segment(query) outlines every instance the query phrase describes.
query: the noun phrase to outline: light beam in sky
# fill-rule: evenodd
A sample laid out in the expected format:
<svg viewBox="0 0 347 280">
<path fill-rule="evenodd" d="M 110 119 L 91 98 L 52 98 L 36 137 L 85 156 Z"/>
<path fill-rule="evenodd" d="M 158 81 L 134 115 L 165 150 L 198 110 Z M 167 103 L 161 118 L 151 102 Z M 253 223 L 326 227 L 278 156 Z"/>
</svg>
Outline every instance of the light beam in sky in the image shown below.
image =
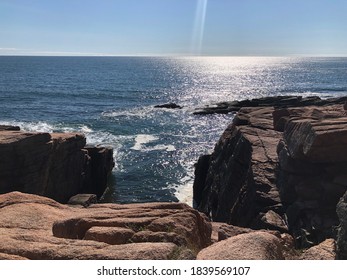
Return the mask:
<svg viewBox="0 0 347 280">
<path fill-rule="evenodd" d="M 197 7 L 195 17 L 194 27 L 193 31 L 192 40 L 192 47 L 191 51 L 193 55 L 199 55 L 201 54 L 203 39 L 205 23 L 207 8 L 207 6 L 208 0 L 197 0 Z"/>
</svg>

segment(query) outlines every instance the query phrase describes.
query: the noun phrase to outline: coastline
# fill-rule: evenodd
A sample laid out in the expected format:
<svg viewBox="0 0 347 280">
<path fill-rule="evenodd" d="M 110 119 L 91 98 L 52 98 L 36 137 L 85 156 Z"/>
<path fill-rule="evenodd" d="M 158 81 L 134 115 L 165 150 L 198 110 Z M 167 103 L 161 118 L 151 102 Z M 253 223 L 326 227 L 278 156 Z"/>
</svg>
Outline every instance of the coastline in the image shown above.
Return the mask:
<svg viewBox="0 0 347 280">
<path fill-rule="evenodd" d="M 218 142 L 212 155 L 204 156 L 196 165 L 194 195 L 197 211 L 183 203 L 105 204 L 95 204 L 91 197 L 80 197 L 75 204 L 62 205 L 47 198 L 16 192 L 0 195 L 1 228 L 7 228 L 0 244 L 1 258 L 58 259 L 78 258 L 83 259 L 328 259 L 345 258 L 346 250 L 344 233 L 346 224 L 344 194 L 347 188 L 341 180 L 344 170 L 336 170 L 335 161 L 344 163 L 345 151 L 340 144 L 345 138 L 339 135 L 346 131 L 347 120 L 344 105 L 347 98 L 335 99 L 319 104 L 318 99 L 303 99 L 299 97 L 280 98 L 255 100 L 253 107 L 240 106 L 232 124 L 226 129 Z M 319 166 L 319 177 L 323 170 L 334 170 L 331 181 L 326 182 L 331 187 L 316 198 L 319 210 L 337 209 L 337 214 L 327 217 L 316 211 L 312 214 L 321 220 L 321 227 L 308 223 L 318 219 L 307 219 L 298 214 L 293 218 L 289 213 L 301 211 L 305 217 L 312 212 L 312 185 L 297 184 L 300 188 L 286 184 L 292 180 L 284 179 L 299 173 L 305 178 Z M 63 142 L 73 136 L 37 134 L 30 133 L 30 137 L 46 137 L 42 143 Z M 291 140 L 292 136 L 306 144 L 308 132 L 313 142 L 302 155 L 301 144 Z M 35 253 L 27 246 L 32 242 L 40 242 L 39 250 L 35 249 Z M 322 130 L 322 136 L 309 132 L 323 125 L 327 130 Z M 320 144 L 321 138 L 325 139 L 323 151 L 330 156 L 321 155 Z M 22 213 L 22 218 L 10 222 L 14 214 Z M 331 229 L 340 225 L 338 235 L 334 236 Z M 79 246 L 78 255 L 73 254 L 74 246 Z M 3 135 L 21 134 L 17 131 L 7 132 Z M 95 161 L 96 170 L 103 165 Z M 93 150 L 86 154 L 93 159 Z M 62 249 L 68 244 L 72 251 Z M 19 241 L 25 234 L 27 241 Z M 240 248 L 244 249 L 241 255 L 237 253 Z M 95 152 L 103 151 L 99 146 Z M 42 231 L 36 231 L 41 225 Z M 303 106 L 298 107 L 298 100 Z M 303 126 L 311 129 L 302 130 Z M 23 149 L 27 154 L 29 149 Z"/>
</svg>

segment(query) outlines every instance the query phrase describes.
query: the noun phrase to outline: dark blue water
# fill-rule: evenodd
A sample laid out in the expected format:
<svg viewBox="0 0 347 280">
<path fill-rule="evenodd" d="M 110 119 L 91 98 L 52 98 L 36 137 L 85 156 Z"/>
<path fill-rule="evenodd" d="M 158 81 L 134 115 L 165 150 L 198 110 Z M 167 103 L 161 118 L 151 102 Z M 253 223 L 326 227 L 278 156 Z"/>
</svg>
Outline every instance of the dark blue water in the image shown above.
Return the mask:
<svg viewBox="0 0 347 280">
<path fill-rule="evenodd" d="M 199 155 L 210 152 L 222 132 L 232 119 L 232 115 L 212 116 L 196 116 L 192 114 L 194 108 L 219 101 L 243 99 L 275 95 L 317 95 L 323 97 L 343 96 L 347 94 L 347 58 L 241 58 L 235 57 L 173 58 L 119 57 L 5 57 L 0 57 L 0 124 L 19 124 L 24 130 L 35 131 L 77 131 L 85 133 L 89 143 L 113 146 L 116 163 L 114 177 L 104 198 L 105 201 L 121 202 L 172 201 L 180 200 L 190 202 L 194 165 Z M 181 110 L 153 109 L 154 105 L 167 102 L 175 102 L 185 107 Z"/>
</svg>

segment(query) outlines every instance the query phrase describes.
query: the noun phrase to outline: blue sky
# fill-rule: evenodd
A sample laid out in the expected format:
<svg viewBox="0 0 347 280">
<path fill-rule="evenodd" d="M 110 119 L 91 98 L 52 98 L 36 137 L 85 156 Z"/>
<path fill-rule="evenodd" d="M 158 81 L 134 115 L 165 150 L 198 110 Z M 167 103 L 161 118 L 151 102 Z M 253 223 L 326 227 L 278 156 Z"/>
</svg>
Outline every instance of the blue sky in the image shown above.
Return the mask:
<svg viewBox="0 0 347 280">
<path fill-rule="evenodd" d="M 347 0 L 341 0 L 61 0 L 57 1 L 43 0 L 0 0 L 0 54 L 59 55 L 241 55 L 325 55 L 330 56 L 347 55 Z"/>
</svg>

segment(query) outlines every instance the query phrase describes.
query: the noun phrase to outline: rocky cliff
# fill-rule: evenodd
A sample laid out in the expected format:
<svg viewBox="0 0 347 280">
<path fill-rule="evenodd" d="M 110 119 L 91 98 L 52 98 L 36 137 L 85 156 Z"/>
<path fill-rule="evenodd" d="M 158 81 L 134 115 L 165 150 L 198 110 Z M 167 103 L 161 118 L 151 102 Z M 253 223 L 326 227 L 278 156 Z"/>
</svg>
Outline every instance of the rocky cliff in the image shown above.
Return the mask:
<svg viewBox="0 0 347 280">
<path fill-rule="evenodd" d="M 0 193 L 6 193 L 14 190 L 29 193 L 38 194 L 52 198 L 59 202 L 66 203 L 70 197 L 78 193 L 94 193 L 101 197 L 107 185 L 107 177 L 111 171 L 114 165 L 113 160 L 112 149 L 96 147 L 86 147 L 86 139 L 82 134 L 66 133 L 36 133 L 20 131 L 18 127 L 1 126 L 0 131 Z"/>
<path fill-rule="evenodd" d="M 297 247 L 309 247 L 319 243 L 328 238 L 336 238 L 335 229 L 340 223 L 336 211 L 336 205 L 347 189 L 347 139 L 347 120 L 344 105 L 345 98 L 326 100 L 317 106 L 317 99 L 312 104 L 305 101 L 305 107 L 291 107 L 286 98 L 282 97 L 271 101 L 277 106 L 244 107 L 239 110 L 232 123 L 224 132 L 211 155 L 202 157 L 196 165 L 196 177 L 194 185 L 194 198 L 198 209 L 210 216 L 212 220 L 254 229 L 268 229 L 291 233 L 294 237 Z M 341 222 L 340 236 L 345 235 L 345 223 Z M 340 202 L 340 216 L 343 216 L 343 208 L 344 202 Z M 340 249 L 346 246 L 340 240 Z"/>
</svg>

